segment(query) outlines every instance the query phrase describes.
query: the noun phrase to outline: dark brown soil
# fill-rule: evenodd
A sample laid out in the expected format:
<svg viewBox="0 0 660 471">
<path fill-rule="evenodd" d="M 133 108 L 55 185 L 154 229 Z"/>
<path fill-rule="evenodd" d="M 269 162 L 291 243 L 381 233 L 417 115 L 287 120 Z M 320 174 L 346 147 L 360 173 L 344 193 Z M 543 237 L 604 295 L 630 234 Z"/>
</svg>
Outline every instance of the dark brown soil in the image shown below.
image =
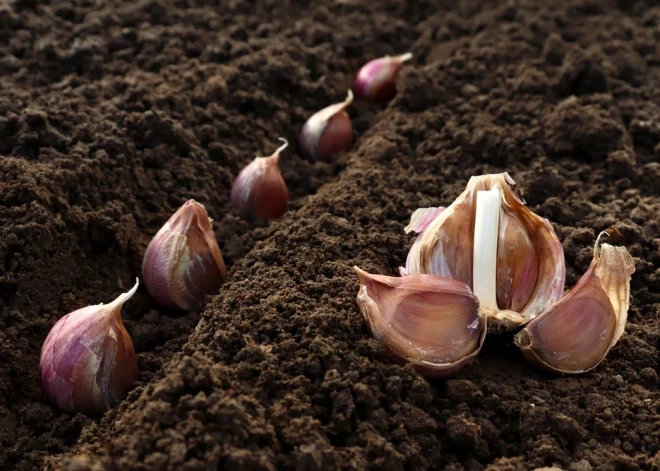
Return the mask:
<svg viewBox="0 0 660 471">
<path fill-rule="evenodd" d="M 9 0 L 0 7 L 0 469 L 125 470 L 315 470 L 530 469 L 551 465 L 570 470 L 657 470 L 660 465 L 660 162 L 660 8 L 655 1 L 477 1 L 338 0 L 304 1 L 105 0 L 65 1 Z M 509 171 L 530 207 L 552 221 L 565 247 L 569 287 L 589 265 L 595 234 L 611 227 L 636 260 L 627 333 L 597 370 L 580 377 L 564 378 L 540 373 L 525 363 L 509 335 L 489 338 L 479 359 L 451 380 L 428 382 L 411 370 L 388 362 L 379 344 L 367 334 L 354 300 L 359 285 L 350 267 L 394 275 L 413 240 L 402 231 L 416 207 L 450 204 L 473 174 Z M 146 245 L 168 216 L 189 197 L 206 204 L 231 277 L 201 315 L 165 313 L 150 301 L 143 288 L 124 308 L 124 317 L 139 355 L 140 381 L 123 404 L 99 418 L 65 414 L 45 403 L 38 379 L 39 349 L 56 319 L 78 307 L 109 301 L 133 283 Z M 344 98 L 355 72 L 367 59 L 411 50 L 415 55 L 400 76 L 398 96 L 386 107 L 358 104 L 350 109 L 357 138 L 355 148 L 332 165 L 302 161 L 295 143 L 300 126 L 312 112 Z M 256 227 L 241 220 L 227 204 L 231 182 L 244 164 L 275 149 L 279 135 L 292 141 L 281 162 L 292 196 L 290 211 L 280 221 Z"/>
</svg>

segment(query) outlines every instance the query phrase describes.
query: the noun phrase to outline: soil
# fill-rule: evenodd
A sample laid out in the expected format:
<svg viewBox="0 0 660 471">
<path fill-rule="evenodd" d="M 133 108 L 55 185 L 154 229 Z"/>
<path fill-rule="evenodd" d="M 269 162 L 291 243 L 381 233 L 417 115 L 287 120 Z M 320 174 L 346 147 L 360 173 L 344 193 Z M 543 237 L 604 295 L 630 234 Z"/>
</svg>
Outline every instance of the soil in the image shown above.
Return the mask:
<svg viewBox="0 0 660 471">
<path fill-rule="evenodd" d="M 467 469 L 520 470 L 554 466 L 571 470 L 657 470 L 660 465 L 660 47 L 660 2 L 623 0 L 520 1 L 342 0 L 299 1 L 121 0 L 52 1 L 12 0 L 0 6 L 0 469 L 101 470 L 384 470 Z M 449 380 L 428 382 L 408 367 L 389 362 L 380 344 L 370 337 L 354 301 L 359 286 L 352 265 L 377 273 L 396 274 L 413 240 L 402 231 L 415 208 L 449 204 L 462 190 L 471 175 L 509 171 L 530 208 L 552 221 L 565 249 L 569 288 L 588 267 L 596 234 L 608 228 L 636 259 L 627 333 L 600 366 L 581 377 L 561 377 L 539 372 L 526 363 L 508 335 L 489 337 L 478 360 Z M 86 305 L 110 301 L 133 284 L 147 243 L 174 210 L 191 197 L 205 204 L 231 275 L 201 315 L 164 312 L 149 299 L 144 288 L 124 307 L 124 319 L 139 355 L 140 379 L 126 401 L 101 417 L 65 414 L 46 403 L 39 384 L 39 350 L 50 328 L 62 315 Z M 343 98 L 358 68 L 371 58 L 410 51 L 415 55 L 400 73 L 397 96 L 386 106 L 357 103 L 349 109 L 357 141 L 333 164 L 307 162 L 298 155 L 297 134 L 308 115 Z M 288 214 L 269 225 L 248 224 L 227 204 L 233 177 L 256 155 L 270 155 L 281 135 L 292 143 L 280 160 L 292 197 Z"/>
</svg>

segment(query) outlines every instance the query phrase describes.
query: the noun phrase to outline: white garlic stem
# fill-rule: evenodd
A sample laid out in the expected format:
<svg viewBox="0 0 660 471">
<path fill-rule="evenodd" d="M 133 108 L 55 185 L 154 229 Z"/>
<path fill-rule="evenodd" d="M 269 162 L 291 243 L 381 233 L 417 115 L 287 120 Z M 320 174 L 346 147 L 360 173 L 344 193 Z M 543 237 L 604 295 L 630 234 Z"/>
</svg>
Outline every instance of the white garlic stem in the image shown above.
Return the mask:
<svg viewBox="0 0 660 471">
<path fill-rule="evenodd" d="M 497 310 L 496 279 L 496 270 L 501 199 L 501 190 L 493 189 L 489 191 L 477 191 L 474 236 L 473 267 L 473 291 L 483 308 Z"/>
</svg>

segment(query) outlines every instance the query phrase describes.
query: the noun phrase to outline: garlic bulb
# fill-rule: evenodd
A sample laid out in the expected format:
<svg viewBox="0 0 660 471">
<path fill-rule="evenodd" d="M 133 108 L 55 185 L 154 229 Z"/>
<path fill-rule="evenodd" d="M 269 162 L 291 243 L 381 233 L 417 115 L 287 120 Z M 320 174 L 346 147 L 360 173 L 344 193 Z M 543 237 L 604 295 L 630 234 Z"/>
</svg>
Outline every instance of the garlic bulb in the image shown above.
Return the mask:
<svg viewBox="0 0 660 471">
<path fill-rule="evenodd" d="M 525 357 L 533 363 L 545 369 L 558 373 L 573 374 L 585 372 L 597 366 L 619 339 L 624 331 L 629 305 L 629 288 L 631 276 L 634 271 L 634 261 L 625 248 L 603 244 L 599 247 L 600 236 L 595 243 L 593 260 L 587 271 L 568 294 L 549 309 L 530 322 L 515 338 L 515 342 L 521 349 Z"/>
<path fill-rule="evenodd" d="M 425 376 L 447 375 L 455 371 L 477 355 L 487 331 L 511 330 L 527 325 L 515 338 L 525 357 L 540 367 L 554 372 L 573 374 L 585 372 L 596 366 L 616 343 L 624 331 L 629 305 L 629 287 L 635 263 L 626 249 L 596 242 L 593 263 L 574 288 L 562 299 L 565 276 L 564 256 L 562 246 L 548 221 L 534 214 L 512 191 L 513 180 L 504 173 L 471 178 L 465 191 L 448 207 L 421 208 L 414 212 L 406 231 L 419 234 L 408 254 L 405 268 L 401 268 L 401 279 L 367 274 L 356 268 L 361 284 L 357 302 L 374 336 L 381 341 L 399 358 L 409 361 Z"/>
<path fill-rule="evenodd" d="M 444 377 L 467 365 L 480 351 L 486 333 L 486 321 L 478 314 L 478 302 L 467 285 L 459 281 L 430 275 L 412 275 L 400 278 L 369 274 L 354 266 L 360 282 L 360 288 L 357 298 L 358 305 L 374 337 L 384 343 L 391 353 L 401 359 L 412 363 L 417 370 L 428 377 Z"/>
<path fill-rule="evenodd" d="M 533 213 L 515 194 L 510 186 L 516 183 L 505 173 L 471 178 L 465 191 L 446 209 L 428 208 L 416 210 L 406 231 L 420 233 L 409 253 L 404 274 L 432 274 L 462 281 L 472 288 L 484 312 L 489 312 L 489 328 L 502 329 L 513 329 L 536 317 L 562 297 L 565 277 L 565 267 L 562 246 L 549 222 Z"/>
<path fill-rule="evenodd" d="M 112 303 L 88 306 L 65 315 L 53 326 L 41 349 L 40 368 L 42 387 L 49 401 L 64 411 L 86 413 L 101 413 L 115 406 L 125 398 L 132 384 L 138 377 L 137 360 L 131 339 L 122 323 L 121 312 L 123 304 L 137 291 L 138 280 L 129 292 L 120 295 Z"/>
<path fill-rule="evenodd" d="M 226 268 L 211 226 L 211 221 L 203 205 L 193 200 L 189 200 L 172 216 L 154 237 L 147 248 L 144 256 L 142 269 L 144 281 L 150 296 L 163 307 L 176 310 L 200 310 L 203 306 L 205 296 L 216 293 L 226 277 Z"/>
</svg>

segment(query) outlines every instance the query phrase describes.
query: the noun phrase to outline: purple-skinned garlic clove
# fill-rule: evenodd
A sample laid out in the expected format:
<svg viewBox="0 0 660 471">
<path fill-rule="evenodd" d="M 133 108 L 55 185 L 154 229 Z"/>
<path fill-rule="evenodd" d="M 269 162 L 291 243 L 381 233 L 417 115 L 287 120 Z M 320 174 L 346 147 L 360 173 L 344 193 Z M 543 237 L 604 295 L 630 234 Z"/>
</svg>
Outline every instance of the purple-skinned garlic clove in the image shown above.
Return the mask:
<svg viewBox="0 0 660 471">
<path fill-rule="evenodd" d="M 372 60 L 363 66 L 360 70 L 355 80 L 353 91 L 356 99 L 379 103 L 384 102 L 391 98 L 396 93 L 396 81 L 399 73 L 404 62 L 409 61 L 413 57 L 411 53 L 406 53 L 401 55 L 393 57 L 388 56 Z"/>
<path fill-rule="evenodd" d="M 201 310 L 206 296 L 217 293 L 226 276 L 226 268 L 211 225 L 211 221 L 203 205 L 193 200 L 189 200 L 172 216 L 154 237 L 147 248 L 144 256 L 142 268 L 144 282 L 151 297 L 164 308 L 183 311 Z"/>
<path fill-rule="evenodd" d="M 279 169 L 279 161 L 280 153 L 288 146 L 288 142 L 282 138 L 278 138 L 285 143 L 269 157 L 257 157 L 240 172 L 233 185 L 230 198 L 231 204 L 238 209 L 247 219 L 266 221 L 276 219 L 282 216 L 287 210 L 289 195 L 288 189 Z"/>
<path fill-rule="evenodd" d="M 122 322 L 121 311 L 123 304 L 137 291 L 138 280 L 129 292 L 122 294 L 111 303 L 88 306 L 65 315 L 53 326 L 41 349 L 40 369 L 42 388 L 49 401 L 64 411 L 89 414 L 105 412 L 125 399 L 133 383 L 138 377 L 137 359 L 131 339 Z"/>
<path fill-rule="evenodd" d="M 379 275 L 372 275 L 354 266 L 360 282 L 360 288 L 357 298 L 359 308 L 374 337 L 385 345 L 396 358 L 410 363 L 422 374 L 428 377 L 446 377 L 467 365 L 480 351 L 486 332 L 486 321 L 479 313 L 479 303 L 465 283 L 432 275 L 411 275 L 399 278 Z"/>
<path fill-rule="evenodd" d="M 597 366 L 617 342 L 624 331 L 629 305 L 629 291 L 631 275 L 634 271 L 634 261 L 625 248 L 602 244 L 597 239 L 591 265 L 572 290 L 563 298 L 533 320 L 513 338 L 527 360 L 536 365 L 553 372 L 565 374 L 579 374 L 590 370 Z"/>
<path fill-rule="evenodd" d="M 304 156 L 313 162 L 318 160 L 329 162 L 339 153 L 347 150 L 351 147 L 353 139 L 353 129 L 349 115 L 345 110 L 353 101 L 353 93 L 349 89 L 347 99 L 343 102 L 331 105 L 319 111 L 310 117 L 302 128 L 299 139 L 300 148 Z"/>
</svg>

